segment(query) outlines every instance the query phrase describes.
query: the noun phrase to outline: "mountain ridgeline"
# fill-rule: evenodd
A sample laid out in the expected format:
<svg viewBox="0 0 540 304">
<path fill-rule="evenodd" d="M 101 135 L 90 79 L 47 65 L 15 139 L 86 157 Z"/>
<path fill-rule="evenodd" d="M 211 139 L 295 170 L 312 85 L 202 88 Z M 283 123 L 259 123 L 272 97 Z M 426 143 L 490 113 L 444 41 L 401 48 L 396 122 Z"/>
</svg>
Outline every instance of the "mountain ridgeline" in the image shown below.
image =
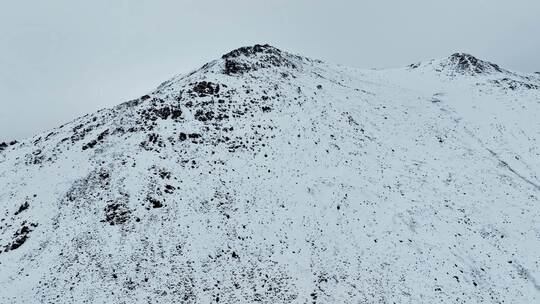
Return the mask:
<svg viewBox="0 0 540 304">
<path fill-rule="evenodd" d="M 236 49 L 190 73 L 173 77 L 145 96 L 79 118 L 35 137 L 0 145 L 0 303 L 478 303 L 535 303 L 540 301 L 540 121 L 540 75 L 514 72 L 463 53 L 394 69 L 367 70 L 345 67 L 294 55 L 266 44 Z"/>
</svg>

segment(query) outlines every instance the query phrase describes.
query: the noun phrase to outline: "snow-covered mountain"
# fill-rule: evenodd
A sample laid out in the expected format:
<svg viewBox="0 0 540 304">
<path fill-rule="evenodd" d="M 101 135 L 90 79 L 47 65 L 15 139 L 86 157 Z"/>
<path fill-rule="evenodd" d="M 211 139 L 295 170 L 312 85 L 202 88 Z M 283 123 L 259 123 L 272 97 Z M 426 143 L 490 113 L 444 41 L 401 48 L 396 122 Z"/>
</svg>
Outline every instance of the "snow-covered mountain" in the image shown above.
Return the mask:
<svg viewBox="0 0 540 304">
<path fill-rule="evenodd" d="M 0 145 L 0 303 L 528 303 L 540 303 L 540 75 L 512 72 L 464 53 L 390 70 L 362 70 L 334 65 L 288 53 L 267 45 L 239 48 L 191 73 L 170 79 L 146 96 L 80 118 L 31 139 Z"/>
</svg>

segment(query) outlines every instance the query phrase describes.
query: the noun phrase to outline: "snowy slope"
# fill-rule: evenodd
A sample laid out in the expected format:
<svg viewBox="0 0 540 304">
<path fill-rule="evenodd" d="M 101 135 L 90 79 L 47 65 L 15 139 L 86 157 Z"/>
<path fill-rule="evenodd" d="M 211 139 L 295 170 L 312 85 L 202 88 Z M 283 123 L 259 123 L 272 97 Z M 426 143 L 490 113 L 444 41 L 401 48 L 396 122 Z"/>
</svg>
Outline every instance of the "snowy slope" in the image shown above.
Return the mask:
<svg viewBox="0 0 540 304">
<path fill-rule="evenodd" d="M 540 120 L 540 75 L 514 72 L 464 54 L 389 70 L 358 70 L 293 55 L 266 45 L 237 49 L 187 75 L 178 75 L 139 99 L 77 119 L 65 125 L 22 142 L 0 146 L 0 303 L 483 303 L 535 303 L 540 301 Z"/>
</svg>

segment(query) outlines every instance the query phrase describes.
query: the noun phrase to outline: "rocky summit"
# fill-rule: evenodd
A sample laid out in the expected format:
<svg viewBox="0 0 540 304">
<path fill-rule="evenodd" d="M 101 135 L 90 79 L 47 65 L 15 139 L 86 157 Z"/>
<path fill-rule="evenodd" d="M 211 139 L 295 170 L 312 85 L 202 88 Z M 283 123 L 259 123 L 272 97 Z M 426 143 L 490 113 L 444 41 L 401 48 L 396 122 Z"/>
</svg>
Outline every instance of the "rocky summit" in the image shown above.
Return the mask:
<svg viewBox="0 0 540 304">
<path fill-rule="evenodd" d="M 464 53 L 394 69 L 368 70 L 345 67 L 294 55 L 265 44 L 236 49 L 190 73 L 173 77 L 145 96 L 76 119 L 50 131 L 20 141 L 0 144 L 0 303 L 450 303 L 539 303 L 540 295 L 540 75 L 511 71 Z"/>
</svg>

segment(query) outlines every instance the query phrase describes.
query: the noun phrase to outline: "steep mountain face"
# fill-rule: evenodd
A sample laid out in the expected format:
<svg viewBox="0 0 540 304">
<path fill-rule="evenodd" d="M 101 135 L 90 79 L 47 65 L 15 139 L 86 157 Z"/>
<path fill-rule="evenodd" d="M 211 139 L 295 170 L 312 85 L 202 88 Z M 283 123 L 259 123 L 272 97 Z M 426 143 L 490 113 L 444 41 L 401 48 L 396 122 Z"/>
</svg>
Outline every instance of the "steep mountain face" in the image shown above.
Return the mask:
<svg viewBox="0 0 540 304">
<path fill-rule="evenodd" d="M 31 139 L 0 146 L 0 303 L 484 303 L 537 303 L 540 298 L 540 122 L 540 75 L 513 72 L 464 54 L 390 70 L 357 70 L 293 55 L 268 45 L 239 48 L 187 75 L 176 76 L 141 98 L 83 117 Z"/>
</svg>

